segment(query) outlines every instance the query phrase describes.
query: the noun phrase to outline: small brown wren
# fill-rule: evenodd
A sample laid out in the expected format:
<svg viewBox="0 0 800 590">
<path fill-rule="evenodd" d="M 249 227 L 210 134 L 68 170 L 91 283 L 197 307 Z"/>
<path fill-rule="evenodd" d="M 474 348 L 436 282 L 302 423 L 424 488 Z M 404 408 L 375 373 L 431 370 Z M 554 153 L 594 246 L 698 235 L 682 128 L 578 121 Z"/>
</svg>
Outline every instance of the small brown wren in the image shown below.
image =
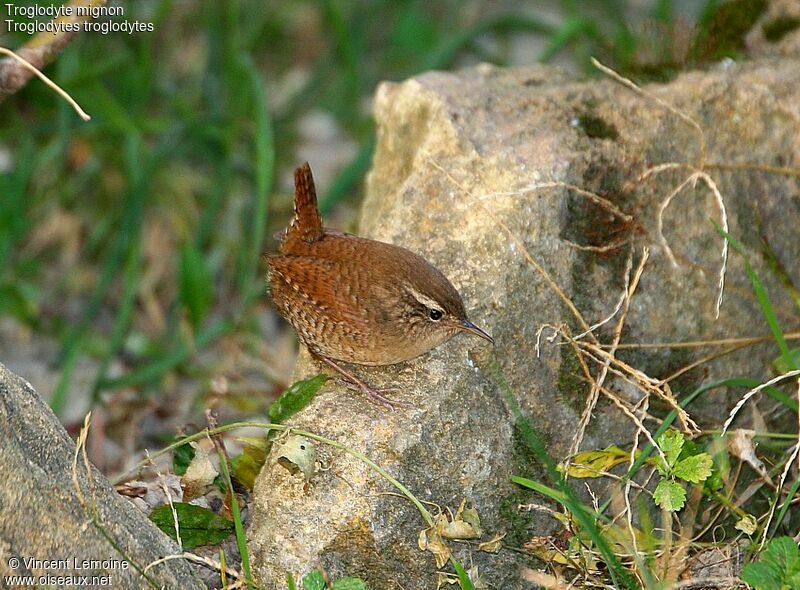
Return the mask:
<svg viewBox="0 0 800 590">
<path fill-rule="evenodd" d="M 390 407 L 393 402 L 340 366 L 339 361 L 363 365 L 389 365 L 412 359 L 429 351 L 460 332 L 471 333 L 493 343 L 492 337 L 469 321 L 460 295 L 447 278 L 425 259 L 399 246 L 350 235 L 323 227 L 310 165 L 306 162 L 295 170 L 294 218 L 282 237 L 278 254 L 266 256 L 269 268 L 268 281 L 272 297 L 279 312 L 293 327 L 312 355 L 342 375 L 350 387 L 358 389 Z"/>
</svg>

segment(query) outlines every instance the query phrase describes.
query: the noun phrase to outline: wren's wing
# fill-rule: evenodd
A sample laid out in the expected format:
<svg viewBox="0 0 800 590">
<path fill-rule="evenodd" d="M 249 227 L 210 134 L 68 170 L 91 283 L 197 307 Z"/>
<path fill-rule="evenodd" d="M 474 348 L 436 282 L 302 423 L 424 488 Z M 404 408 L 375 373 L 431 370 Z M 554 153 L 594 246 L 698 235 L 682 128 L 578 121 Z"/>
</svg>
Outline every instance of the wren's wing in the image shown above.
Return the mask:
<svg viewBox="0 0 800 590">
<path fill-rule="evenodd" d="M 319 338 L 322 333 L 337 326 L 352 338 L 366 337 L 369 333 L 369 324 L 361 308 L 355 300 L 350 297 L 350 290 L 343 280 L 341 269 L 336 262 L 309 256 L 271 255 L 266 258 L 270 267 L 269 280 L 271 293 L 276 305 L 283 316 L 290 322 L 304 340 Z"/>
<path fill-rule="evenodd" d="M 313 243 L 322 238 L 324 233 L 322 222 L 318 207 L 314 181 L 309 163 L 305 163 L 296 169 L 294 173 L 295 190 L 294 197 L 294 218 L 283 239 L 280 249 L 282 253 L 291 254 L 295 245 L 300 241 L 307 243 Z"/>
</svg>

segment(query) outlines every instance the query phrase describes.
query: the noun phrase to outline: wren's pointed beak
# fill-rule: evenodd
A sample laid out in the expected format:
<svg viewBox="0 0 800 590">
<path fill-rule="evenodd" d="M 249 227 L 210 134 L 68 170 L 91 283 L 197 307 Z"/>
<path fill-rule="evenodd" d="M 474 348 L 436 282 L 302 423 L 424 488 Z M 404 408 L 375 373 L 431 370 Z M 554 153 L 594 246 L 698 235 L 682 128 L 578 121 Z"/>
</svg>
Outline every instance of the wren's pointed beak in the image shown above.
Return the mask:
<svg viewBox="0 0 800 590">
<path fill-rule="evenodd" d="M 472 323 L 468 320 L 465 319 L 458 327 L 462 331 L 470 333 L 480 337 L 486 340 L 492 344 L 494 344 L 494 340 L 489 334 Z"/>
</svg>

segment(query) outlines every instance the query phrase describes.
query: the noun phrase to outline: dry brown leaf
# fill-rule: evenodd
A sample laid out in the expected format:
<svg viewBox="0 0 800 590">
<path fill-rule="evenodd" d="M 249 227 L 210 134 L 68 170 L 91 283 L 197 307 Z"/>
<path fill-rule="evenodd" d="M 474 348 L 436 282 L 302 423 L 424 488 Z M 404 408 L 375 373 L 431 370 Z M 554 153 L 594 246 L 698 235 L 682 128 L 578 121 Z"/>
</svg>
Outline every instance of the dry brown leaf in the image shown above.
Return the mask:
<svg viewBox="0 0 800 590">
<path fill-rule="evenodd" d="M 483 542 L 479 544 L 478 549 L 479 551 L 483 551 L 491 553 L 498 553 L 502 545 L 501 540 L 506 536 L 506 532 L 501 534 L 496 534 L 493 538 L 488 541 Z"/>
<path fill-rule="evenodd" d="M 420 532 L 418 539 L 418 545 L 420 549 L 430 551 L 434 556 L 437 568 L 442 568 L 450 558 L 451 552 L 448 546 L 442 539 L 444 530 L 449 524 L 445 514 L 440 514 L 434 518 L 433 526 Z"/>
<path fill-rule="evenodd" d="M 215 479 L 218 475 L 218 471 L 211 462 L 209 458 L 208 453 L 204 448 L 195 442 L 189 443 L 195 450 L 195 454 L 181 480 L 184 501 L 188 502 L 195 498 L 202 496 L 211 488 Z"/>
<path fill-rule="evenodd" d="M 755 431 L 746 429 L 735 429 L 728 438 L 728 449 L 730 453 L 748 464 L 764 479 L 771 482 L 771 480 L 763 463 L 756 455 L 754 439 Z"/>
</svg>

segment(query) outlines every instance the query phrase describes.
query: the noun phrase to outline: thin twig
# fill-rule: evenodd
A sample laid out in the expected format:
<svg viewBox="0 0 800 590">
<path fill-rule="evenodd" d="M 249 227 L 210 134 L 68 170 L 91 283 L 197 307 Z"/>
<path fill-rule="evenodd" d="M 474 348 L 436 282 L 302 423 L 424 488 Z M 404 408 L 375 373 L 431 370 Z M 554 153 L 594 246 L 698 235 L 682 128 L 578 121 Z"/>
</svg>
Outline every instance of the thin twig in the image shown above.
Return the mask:
<svg viewBox="0 0 800 590">
<path fill-rule="evenodd" d="M 77 113 L 84 121 L 89 121 L 92 117 L 86 113 L 70 95 L 50 79 L 31 63 L 13 51 L 4 47 L 0 47 L 0 53 L 7 55 L 20 62 L 23 66 L 31 71 L 37 76 L 49 87 L 61 96 Z"/>
</svg>

